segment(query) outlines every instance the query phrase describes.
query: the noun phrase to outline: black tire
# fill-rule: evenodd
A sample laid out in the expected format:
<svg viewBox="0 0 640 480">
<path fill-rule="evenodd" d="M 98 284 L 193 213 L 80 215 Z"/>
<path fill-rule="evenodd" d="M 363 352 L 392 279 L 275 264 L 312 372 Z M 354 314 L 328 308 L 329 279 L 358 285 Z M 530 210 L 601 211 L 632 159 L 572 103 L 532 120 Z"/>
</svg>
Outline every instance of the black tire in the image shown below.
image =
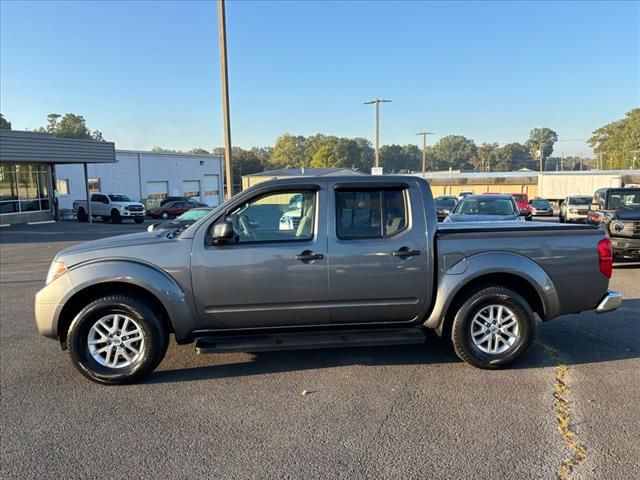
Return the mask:
<svg viewBox="0 0 640 480">
<path fill-rule="evenodd" d="M 469 292 L 454 307 L 456 312 L 451 329 L 451 338 L 455 352 L 459 358 L 473 366 L 484 369 L 496 369 L 503 368 L 523 355 L 534 340 L 536 327 L 534 314 L 531 308 L 521 295 L 514 291 L 498 285 L 483 285 Z M 509 308 L 514 315 L 518 328 L 518 334 L 513 344 L 502 353 L 487 353 L 475 344 L 472 338 L 472 323 L 475 316 L 490 305 L 503 306 Z M 494 345 L 498 345 L 497 339 Z"/>
<path fill-rule="evenodd" d="M 144 222 L 144 218 L 134 218 L 135 223 L 138 224 L 142 224 Z"/>
<path fill-rule="evenodd" d="M 77 218 L 78 222 L 87 222 L 88 220 L 88 216 L 83 208 L 79 208 L 77 214 Z"/>
<path fill-rule="evenodd" d="M 561 212 L 559 214 L 559 219 L 560 223 L 565 223 L 566 220 L 565 219 Z"/>
<path fill-rule="evenodd" d="M 119 224 L 122 222 L 122 218 L 118 210 L 114 209 L 111 212 L 111 222 L 114 224 Z"/>
<path fill-rule="evenodd" d="M 140 380 L 153 371 L 162 360 L 167 350 L 169 337 L 167 329 L 159 315 L 143 301 L 126 295 L 112 295 L 97 299 L 85 307 L 76 315 L 69 328 L 67 344 L 74 366 L 85 376 L 95 382 L 103 384 L 123 384 L 132 383 Z M 92 326 L 99 320 L 111 314 L 127 315 L 138 324 L 142 332 L 144 340 L 144 345 L 139 356 L 131 365 L 114 368 L 103 365 L 96 360 L 89 350 L 88 341 Z"/>
<path fill-rule="evenodd" d="M 167 220 L 165 219 L 169 219 L 170 216 L 168 212 L 164 211 L 161 214 L 161 218 Z"/>
<path fill-rule="evenodd" d="M 111 221 L 111 217 L 109 216 L 101 216 L 102 221 L 105 223 L 109 223 Z"/>
</svg>

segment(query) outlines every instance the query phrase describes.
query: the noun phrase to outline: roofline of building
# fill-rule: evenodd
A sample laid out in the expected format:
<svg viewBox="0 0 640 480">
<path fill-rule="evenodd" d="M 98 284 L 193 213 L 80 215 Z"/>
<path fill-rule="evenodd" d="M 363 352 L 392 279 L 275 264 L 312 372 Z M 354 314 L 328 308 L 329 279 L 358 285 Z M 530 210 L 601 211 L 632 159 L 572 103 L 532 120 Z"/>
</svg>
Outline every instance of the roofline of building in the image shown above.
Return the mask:
<svg viewBox="0 0 640 480">
<path fill-rule="evenodd" d="M 214 159 L 221 159 L 224 157 L 222 155 L 208 154 L 195 153 L 181 152 L 156 152 L 145 150 L 137 150 L 119 149 L 115 149 L 116 154 L 121 153 L 140 154 L 162 155 L 176 157 L 176 156 L 187 157 L 200 157 Z"/>
</svg>

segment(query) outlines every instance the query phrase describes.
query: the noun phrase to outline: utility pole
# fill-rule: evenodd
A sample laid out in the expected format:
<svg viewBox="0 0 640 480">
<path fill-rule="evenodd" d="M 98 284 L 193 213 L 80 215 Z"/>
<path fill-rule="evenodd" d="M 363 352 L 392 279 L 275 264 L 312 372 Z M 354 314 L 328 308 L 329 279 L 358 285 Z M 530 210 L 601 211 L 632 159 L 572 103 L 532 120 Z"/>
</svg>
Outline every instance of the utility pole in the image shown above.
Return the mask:
<svg viewBox="0 0 640 480">
<path fill-rule="evenodd" d="M 222 96 L 223 118 L 225 161 L 225 173 L 227 188 L 226 187 L 227 200 L 233 197 L 233 190 L 231 162 L 231 135 L 230 124 L 229 101 L 228 78 L 226 32 L 225 0 L 218 0 L 218 17 L 219 35 L 220 55 Z"/>
<path fill-rule="evenodd" d="M 426 139 L 427 135 L 432 135 L 433 133 L 434 132 L 430 132 L 424 131 L 426 132 L 422 132 L 415 134 L 423 137 L 422 161 L 422 176 L 424 177 L 426 173 Z"/>
<path fill-rule="evenodd" d="M 392 101 L 390 100 L 381 99 L 375 98 L 377 99 L 369 101 L 364 103 L 365 105 L 372 104 L 376 104 L 376 128 L 375 149 L 375 168 L 379 167 L 379 109 L 380 103 L 387 103 Z"/>
</svg>

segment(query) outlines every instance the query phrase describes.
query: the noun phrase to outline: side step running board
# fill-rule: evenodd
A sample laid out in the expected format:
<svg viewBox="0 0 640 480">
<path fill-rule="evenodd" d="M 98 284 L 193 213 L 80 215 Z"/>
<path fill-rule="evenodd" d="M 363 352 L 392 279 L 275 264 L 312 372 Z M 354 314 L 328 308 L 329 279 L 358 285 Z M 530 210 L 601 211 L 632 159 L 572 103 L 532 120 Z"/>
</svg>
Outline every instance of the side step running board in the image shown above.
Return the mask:
<svg viewBox="0 0 640 480">
<path fill-rule="evenodd" d="M 203 354 L 229 352 L 253 352 L 287 350 L 297 350 L 346 347 L 359 347 L 425 343 L 425 336 L 423 328 L 412 327 L 414 328 L 393 328 L 369 330 L 343 330 L 251 335 L 208 337 L 201 337 L 196 340 L 196 353 Z"/>
</svg>

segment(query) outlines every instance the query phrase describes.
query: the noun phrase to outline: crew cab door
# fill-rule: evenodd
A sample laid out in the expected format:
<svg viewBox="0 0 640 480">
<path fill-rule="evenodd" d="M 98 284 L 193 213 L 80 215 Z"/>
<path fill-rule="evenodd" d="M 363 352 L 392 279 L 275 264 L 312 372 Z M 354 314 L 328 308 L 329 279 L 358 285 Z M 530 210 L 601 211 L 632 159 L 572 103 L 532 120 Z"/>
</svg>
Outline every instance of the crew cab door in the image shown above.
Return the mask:
<svg viewBox="0 0 640 480">
<path fill-rule="evenodd" d="M 331 195 L 332 218 L 329 233 L 329 276 L 332 322 L 341 324 L 367 322 L 409 322 L 419 317 L 424 308 L 430 285 L 426 224 L 420 190 L 413 183 L 381 184 L 377 186 L 368 182 L 362 187 L 355 185 L 336 184 Z"/>
<path fill-rule="evenodd" d="M 299 188 L 281 187 L 263 192 L 235 206 L 214 223 L 231 221 L 236 235 L 234 240 L 215 245 L 210 234 L 206 234 L 204 244 L 194 245 L 191 270 L 195 302 L 203 325 L 208 329 L 236 329 L 321 324 L 330 324 L 327 259 L 325 192 L 315 185 L 305 185 Z M 213 231 L 213 223 L 208 232 Z"/>
</svg>

